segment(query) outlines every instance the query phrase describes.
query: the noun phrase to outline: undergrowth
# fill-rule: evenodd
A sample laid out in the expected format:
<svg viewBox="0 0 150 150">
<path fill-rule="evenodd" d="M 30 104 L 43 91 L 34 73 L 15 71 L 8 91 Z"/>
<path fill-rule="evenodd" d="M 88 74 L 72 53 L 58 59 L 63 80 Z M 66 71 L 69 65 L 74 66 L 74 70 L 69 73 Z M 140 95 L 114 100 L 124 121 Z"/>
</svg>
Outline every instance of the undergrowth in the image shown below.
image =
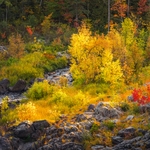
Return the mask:
<svg viewBox="0 0 150 150">
<path fill-rule="evenodd" d="M 35 82 L 33 86 L 25 93 L 29 100 L 23 100 L 21 104 L 16 105 L 16 109 L 12 109 L 8 107 L 7 102 L 7 97 L 3 99 L 2 107 L 3 109 L 1 116 L 0 124 L 2 125 L 13 122 L 15 119 L 15 124 L 25 120 L 33 121 L 46 119 L 48 122 L 53 123 L 60 120 L 60 116 L 63 114 L 69 119 L 66 121 L 71 121 L 73 117 L 77 114 L 84 113 L 82 112 L 86 111 L 89 104 L 98 104 L 100 101 L 109 103 L 111 106 L 120 107 L 123 113 L 116 123 L 111 120 L 107 120 L 102 123 L 94 122 L 89 132 L 83 135 L 83 142 L 86 149 L 95 144 L 100 144 L 110 146 L 112 146 L 111 137 L 116 135 L 119 130 L 132 126 L 136 128 L 148 129 L 149 131 L 150 125 L 149 121 L 146 113 L 142 115 L 139 108 L 139 103 L 130 101 L 127 98 L 130 92 L 131 95 L 134 88 L 129 88 L 127 87 L 125 91 L 121 93 L 110 92 L 104 93 L 106 92 L 102 90 L 99 94 L 95 92 L 94 85 L 92 85 L 92 90 L 87 87 L 83 88 L 69 87 L 67 86 L 51 85 L 46 80 L 42 82 Z M 128 115 L 133 115 L 133 120 L 126 120 Z M 146 118 L 143 123 L 143 117 Z"/>
</svg>

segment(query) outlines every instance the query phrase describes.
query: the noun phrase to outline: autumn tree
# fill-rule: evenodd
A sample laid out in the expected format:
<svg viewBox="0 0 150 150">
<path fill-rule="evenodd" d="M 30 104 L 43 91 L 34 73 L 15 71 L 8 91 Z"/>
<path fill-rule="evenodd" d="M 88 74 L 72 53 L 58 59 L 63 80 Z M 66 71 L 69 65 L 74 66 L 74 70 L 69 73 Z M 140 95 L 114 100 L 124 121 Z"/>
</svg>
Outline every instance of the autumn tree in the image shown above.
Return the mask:
<svg viewBox="0 0 150 150">
<path fill-rule="evenodd" d="M 142 14 L 148 11 L 149 7 L 147 3 L 148 3 L 147 0 L 139 0 L 138 4 L 137 13 L 138 14 Z"/>
<path fill-rule="evenodd" d="M 111 51 L 112 47 L 111 46 L 111 42 L 106 36 L 102 35 L 94 35 L 93 37 L 92 33 L 89 28 L 85 24 L 81 24 L 83 25 L 78 29 L 78 34 L 73 34 L 71 39 L 71 43 L 69 47 L 69 51 L 72 57 L 71 62 L 72 63 L 70 69 L 74 78 L 76 83 L 82 84 L 85 83 L 97 82 L 101 82 L 103 81 L 107 83 L 114 84 L 118 83 L 122 78 L 123 75 L 121 70 L 120 63 L 118 60 L 114 61 L 113 56 Z"/>
<path fill-rule="evenodd" d="M 112 5 L 111 10 L 112 10 L 116 12 L 114 15 L 116 17 L 120 17 L 121 19 L 121 20 L 126 17 L 126 13 L 128 8 L 128 5 L 127 5 L 125 0 L 116 0 L 114 4 Z"/>
<path fill-rule="evenodd" d="M 47 16 L 45 16 L 45 17 L 42 23 L 41 22 L 42 30 L 43 34 L 45 35 L 49 33 L 50 29 L 51 22 L 50 21 L 52 14 L 52 13 Z"/>
<path fill-rule="evenodd" d="M 126 18 L 124 21 L 123 23 L 122 21 L 122 28 L 121 32 L 124 43 L 127 48 L 127 49 L 132 45 L 134 38 L 134 34 L 136 31 L 135 32 L 136 28 L 136 27 L 132 20 L 130 18 Z"/>
<path fill-rule="evenodd" d="M 9 45 L 8 52 L 11 57 L 17 58 L 21 58 L 23 55 L 25 51 L 24 52 L 25 48 L 25 45 L 23 40 L 20 34 L 17 33 L 16 35 L 14 34 L 12 34 L 9 38 Z"/>
<path fill-rule="evenodd" d="M 138 74 L 140 70 L 143 65 L 144 61 L 144 49 L 146 45 L 144 37 L 145 39 L 146 34 L 143 30 L 139 31 L 138 32 L 136 24 L 131 20 L 132 19 L 126 18 L 122 24 L 122 29 L 121 33 L 124 44 L 124 46 L 126 50 L 126 57 L 125 62 L 126 66 L 130 71 L 130 77 L 133 78 L 138 78 Z M 126 69 L 125 67 L 124 70 Z M 133 76 L 134 75 L 136 76 Z"/>
</svg>

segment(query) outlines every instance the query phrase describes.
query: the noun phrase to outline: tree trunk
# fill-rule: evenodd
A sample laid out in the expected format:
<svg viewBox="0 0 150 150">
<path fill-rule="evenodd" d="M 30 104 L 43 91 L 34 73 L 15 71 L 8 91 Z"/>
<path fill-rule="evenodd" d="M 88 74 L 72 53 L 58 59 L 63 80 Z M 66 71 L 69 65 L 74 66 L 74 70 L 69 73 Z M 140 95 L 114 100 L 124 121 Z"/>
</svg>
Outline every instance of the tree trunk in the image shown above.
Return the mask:
<svg viewBox="0 0 150 150">
<path fill-rule="evenodd" d="M 108 0 L 108 33 L 110 29 L 110 0 Z"/>
<path fill-rule="evenodd" d="M 41 7 L 42 3 L 43 0 L 40 1 L 40 5 Z"/>
<path fill-rule="evenodd" d="M 127 12 L 127 17 L 129 17 L 130 5 L 130 0 L 128 0 L 128 4 L 126 5 L 128 5 Z"/>
</svg>

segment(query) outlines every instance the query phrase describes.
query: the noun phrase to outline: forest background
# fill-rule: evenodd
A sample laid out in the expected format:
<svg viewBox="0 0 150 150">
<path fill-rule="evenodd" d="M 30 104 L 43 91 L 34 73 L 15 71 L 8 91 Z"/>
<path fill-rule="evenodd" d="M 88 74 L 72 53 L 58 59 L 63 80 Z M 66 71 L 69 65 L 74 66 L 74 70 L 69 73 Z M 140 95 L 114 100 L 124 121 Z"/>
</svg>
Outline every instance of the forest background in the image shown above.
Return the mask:
<svg viewBox="0 0 150 150">
<path fill-rule="evenodd" d="M 126 100 L 124 97 L 118 97 L 118 93 L 123 93 L 127 89 L 132 89 L 131 85 L 142 85 L 150 82 L 150 1 L 148 0 L 98 0 L 75 0 L 73 1 L 67 0 L 0 0 L 0 45 L 3 45 L 7 48 L 0 51 L 0 80 L 6 78 L 10 80 L 10 84 L 13 85 L 20 79 L 25 80 L 29 84 L 31 79 L 40 78 L 44 78 L 45 73 L 53 71 L 59 68 L 65 67 L 69 65 L 73 78 L 74 87 L 68 87 L 67 82 L 65 78 L 61 78 L 59 86 L 49 85 L 47 81 L 40 83 L 36 83 L 26 92 L 26 96 L 30 99 L 21 105 L 13 112 L 4 108 L 3 116 L 0 123 L 5 123 L 16 119 L 20 121 L 27 120 L 46 119 L 49 121 L 57 121 L 59 114 L 70 113 L 71 109 L 73 114 L 81 108 L 86 106 L 92 102 L 96 103 L 100 99 L 106 97 L 106 95 L 114 95 L 112 99 L 119 103 Z M 133 96 L 138 96 L 138 104 L 144 104 L 150 102 L 149 91 L 144 91 L 134 90 Z M 69 62 L 65 55 L 58 57 L 58 52 L 62 52 L 71 56 Z M 147 93 L 147 98 L 142 95 Z M 46 112 L 41 114 L 40 111 Z M 6 98 L 4 102 L 8 99 Z"/>
</svg>

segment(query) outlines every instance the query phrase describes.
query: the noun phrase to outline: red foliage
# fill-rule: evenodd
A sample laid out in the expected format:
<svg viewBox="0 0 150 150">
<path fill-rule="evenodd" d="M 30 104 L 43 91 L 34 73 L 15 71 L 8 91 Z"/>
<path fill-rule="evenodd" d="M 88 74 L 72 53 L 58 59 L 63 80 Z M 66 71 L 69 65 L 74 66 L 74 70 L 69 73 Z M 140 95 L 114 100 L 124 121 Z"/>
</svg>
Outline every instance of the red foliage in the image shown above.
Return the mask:
<svg viewBox="0 0 150 150">
<path fill-rule="evenodd" d="M 73 17 L 71 13 L 67 12 L 63 14 L 65 20 L 69 22 L 70 24 L 73 20 Z"/>
<path fill-rule="evenodd" d="M 52 60 L 55 59 L 55 56 L 51 54 L 45 53 L 44 52 L 44 56 L 48 59 Z"/>
<path fill-rule="evenodd" d="M 137 14 L 142 14 L 147 11 L 148 11 L 149 6 L 147 4 L 147 0 L 139 0 L 138 5 Z"/>
<path fill-rule="evenodd" d="M 126 17 L 127 8 L 127 4 L 122 1 L 118 0 L 113 4 L 113 6 L 111 8 L 111 10 L 116 11 L 118 14 L 119 15 L 115 14 L 116 17 Z"/>
<path fill-rule="evenodd" d="M 3 39 L 7 38 L 6 37 L 6 33 L 4 32 L 5 33 L 1 33 L 2 40 Z"/>
<path fill-rule="evenodd" d="M 33 32 L 30 26 L 27 26 L 26 29 L 29 35 L 32 36 Z"/>
<path fill-rule="evenodd" d="M 150 103 L 150 85 L 147 85 L 146 91 L 142 91 L 141 89 L 134 89 L 132 93 L 133 99 L 133 101 L 138 102 L 139 105 L 143 105 L 149 103 Z"/>
</svg>

